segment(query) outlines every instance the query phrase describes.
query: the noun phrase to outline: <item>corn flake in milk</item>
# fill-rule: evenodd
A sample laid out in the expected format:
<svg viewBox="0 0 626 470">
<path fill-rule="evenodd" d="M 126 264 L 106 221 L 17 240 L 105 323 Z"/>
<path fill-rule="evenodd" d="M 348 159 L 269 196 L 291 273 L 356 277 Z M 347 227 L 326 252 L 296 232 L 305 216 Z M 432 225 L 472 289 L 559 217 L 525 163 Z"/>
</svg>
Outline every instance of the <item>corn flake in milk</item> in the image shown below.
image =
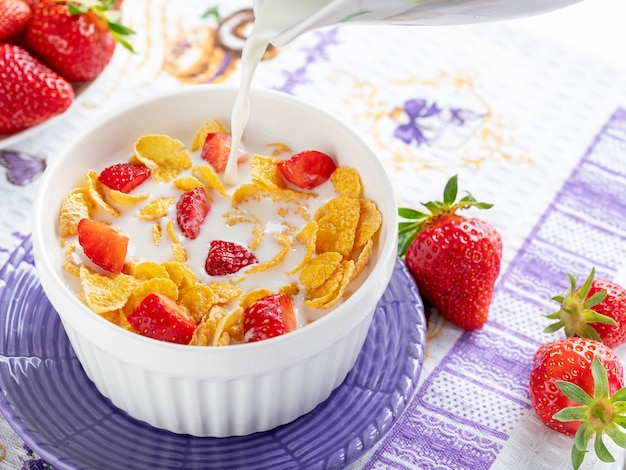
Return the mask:
<svg viewBox="0 0 626 470">
<path fill-rule="evenodd" d="M 222 122 L 208 121 L 198 132 L 188 150 L 181 141 L 166 135 L 147 135 L 137 138 L 129 163 L 144 165 L 151 170 L 149 178 L 130 191 L 122 191 L 103 185 L 96 170 L 87 171 L 82 186 L 70 191 L 61 207 L 59 219 L 60 233 L 65 256 L 64 269 L 77 282 L 80 299 L 96 313 L 123 328 L 134 331 L 127 318 L 149 294 L 158 294 L 176 303 L 195 326 L 189 345 L 226 345 L 244 342 L 242 319 L 245 309 L 257 299 L 275 293 L 284 293 L 292 299 L 298 327 L 302 327 L 323 315 L 349 295 L 349 287 L 368 265 L 382 221 L 380 212 L 372 201 L 365 199 L 358 170 L 338 166 L 327 181 L 311 190 L 301 190 L 285 181 L 278 170 L 281 157 L 290 148 L 280 143 L 271 143 L 272 155 L 253 154 L 240 168 L 246 176 L 238 186 L 226 188 L 212 166 L 200 158 L 199 153 L 207 134 L 226 131 Z M 79 241 L 77 225 L 85 218 L 100 222 L 129 238 L 128 249 L 121 272 L 110 272 L 92 263 Z M 235 243 L 250 251 L 253 261 L 230 275 L 209 276 L 205 263 L 210 244 L 216 240 Z M 184 235 L 177 223 L 177 204 L 183 195 L 198 189 L 207 213 L 195 240 Z"/>
</svg>

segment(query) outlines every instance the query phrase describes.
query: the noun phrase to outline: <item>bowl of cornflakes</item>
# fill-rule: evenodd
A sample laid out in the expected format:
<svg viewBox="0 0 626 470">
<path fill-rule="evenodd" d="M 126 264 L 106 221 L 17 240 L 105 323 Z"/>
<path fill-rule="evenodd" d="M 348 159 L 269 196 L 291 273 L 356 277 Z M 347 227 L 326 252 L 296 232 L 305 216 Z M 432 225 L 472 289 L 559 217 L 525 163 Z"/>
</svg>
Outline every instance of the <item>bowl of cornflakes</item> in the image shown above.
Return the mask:
<svg viewBox="0 0 626 470">
<path fill-rule="evenodd" d="M 34 203 L 33 236 L 35 263 L 43 289 L 60 318 L 79 361 L 100 392 L 129 415 L 158 428 L 196 436 L 224 437 L 265 431 L 290 422 L 314 409 L 338 387 L 352 368 L 363 345 L 377 303 L 389 283 L 397 254 L 397 209 L 392 187 L 380 162 L 359 136 L 333 116 L 295 97 L 268 90 L 253 90 L 250 95 L 250 116 L 237 153 L 236 181 L 224 182 L 224 172 L 231 146 L 230 119 L 238 89 L 220 84 L 174 90 L 133 102 L 99 118 L 65 147 L 44 172 Z"/>
</svg>

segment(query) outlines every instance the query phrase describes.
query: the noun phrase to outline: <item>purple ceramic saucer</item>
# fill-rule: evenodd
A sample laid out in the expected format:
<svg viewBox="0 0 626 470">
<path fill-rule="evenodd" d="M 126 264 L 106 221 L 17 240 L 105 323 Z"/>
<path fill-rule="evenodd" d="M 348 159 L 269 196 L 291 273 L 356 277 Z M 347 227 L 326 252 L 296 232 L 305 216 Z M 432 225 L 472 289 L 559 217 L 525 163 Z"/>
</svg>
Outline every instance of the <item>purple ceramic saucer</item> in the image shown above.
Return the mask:
<svg viewBox="0 0 626 470">
<path fill-rule="evenodd" d="M 359 458 L 387 433 L 413 395 L 421 372 L 424 356 L 426 325 L 422 304 L 410 275 L 401 261 L 397 260 L 390 284 L 378 305 L 365 344 L 353 370 L 328 399 L 311 412 L 293 422 L 268 432 L 233 438 L 201 438 L 162 431 L 132 418 L 105 399 L 86 376 L 71 347 L 58 316 L 48 301 L 40 285 L 34 268 L 31 241 L 28 237 L 0 271 L 0 319 L 4 333 L 0 338 L 0 410 L 19 436 L 36 452 L 56 469 L 127 469 L 132 468 L 189 469 L 246 468 L 265 469 L 340 468 Z"/>
</svg>

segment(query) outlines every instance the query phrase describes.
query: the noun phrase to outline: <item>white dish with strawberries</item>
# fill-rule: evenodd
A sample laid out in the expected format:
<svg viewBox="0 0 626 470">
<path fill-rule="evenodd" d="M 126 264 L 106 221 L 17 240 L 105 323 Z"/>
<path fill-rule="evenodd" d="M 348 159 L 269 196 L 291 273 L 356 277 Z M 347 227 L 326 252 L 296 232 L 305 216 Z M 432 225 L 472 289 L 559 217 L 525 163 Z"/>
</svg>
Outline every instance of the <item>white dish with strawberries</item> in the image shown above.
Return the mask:
<svg viewBox="0 0 626 470">
<path fill-rule="evenodd" d="M 146 135 L 163 134 L 174 137 L 189 145 L 198 129 L 208 120 L 216 119 L 228 125 L 236 93 L 236 88 L 212 85 L 195 87 L 152 97 L 127 106 L 103 117 L 66 147 L 44 174 L 35 202 L 33 236 L 36 265 L 44 290 L 58 313 L 85 372 L 103 394 L 132 416 L 155 426 L 179 433 L 218 437 L 247 434 L 267 430 L 289 422 L 306 413 L 324 400 L 343 380 L 353 365 L 365 339 L 376 305 L 391 277 L 397 253 L 397 208 L 391 185 L 378 159 L 349 128 L 326 113 L 287 95 L 266 91 L 254 91 L 251 96 L 251 114 L 244 140 L 287 143 L 296 152 L 315 149 L 332 156 L 338 166 L 354 167 L 359 172 L 363 188 L 363 196 L 374 203 L 382 215 L 382 224 L 376 234 L 371 258 L 363 274 L 350 287 L 352 291 L 324 315 L 285 334 L 253 343 L 225 346 L 192 346 L 161 341 L 122 328 L 90 310 L 77 296 L 77 292 L 63 266 L 66 254 L 61 246 L 59 228 L 59 211 L 67 194 L 81 184 L 88 170 L 104 168 L 128 159 L 138 138 Z"/>
</svg>

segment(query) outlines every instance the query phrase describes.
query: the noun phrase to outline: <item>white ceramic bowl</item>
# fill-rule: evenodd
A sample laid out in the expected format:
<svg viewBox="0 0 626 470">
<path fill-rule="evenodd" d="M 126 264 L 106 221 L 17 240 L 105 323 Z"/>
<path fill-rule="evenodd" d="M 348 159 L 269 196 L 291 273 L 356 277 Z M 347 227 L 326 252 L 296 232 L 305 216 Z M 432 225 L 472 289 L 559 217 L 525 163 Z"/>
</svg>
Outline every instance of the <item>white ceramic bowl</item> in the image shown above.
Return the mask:
<svg viewBox="0 0 626 470">
<path fill-rule="evenodd" d="M 356 167 L 361 174 L 366 197 L 374 201 L 383 215 L 383 222 L 367 277 L 361 286 L 342 304 L 324 317 L 291 333 L 261 342 L 223 347 L 195 347 L 161 342 L 128 332 L 105 320 L 82 304 L 68 285 L 63 268 L 63 253 L 59 241 L 58 216 L 61 203 L 68 192 L 80 183 L 87 169 L 98 168 L 127 159 L 136 139 L 146 133 L 164 133 L 189 143 L 197 129 L 208 119 L 219 119 L 228 124 L 236 93 L 233 87 L 210 85 L 186 88 L 129 104 L 95 122 L 64 149 L 47 169 L 40 184 L 34 206 L 33 238 L 36 267 L 44 290 L 61 319 L 70 341 L 86 373 L 101 393 L 132 416 L 160 428 L 193 435 L 223 437 L 264 431 L 289 422 L 310 411 L 327 398 L 342 382 L 354 364 L 364 342 L 376 305 L 391 277 L 396 256 L 397 232 L 396 202 L 390 182 L 377 158 L 349 128 L 326 113 L 288 95 L 267 91 L 253 91 L 251 95 L 251 114 L 247 130 L 269 136 L 267 142 L 284 138 L 302 145 L 302 149 L 313 148 L 335 155 L 339 164 Z"/>
</svg>

